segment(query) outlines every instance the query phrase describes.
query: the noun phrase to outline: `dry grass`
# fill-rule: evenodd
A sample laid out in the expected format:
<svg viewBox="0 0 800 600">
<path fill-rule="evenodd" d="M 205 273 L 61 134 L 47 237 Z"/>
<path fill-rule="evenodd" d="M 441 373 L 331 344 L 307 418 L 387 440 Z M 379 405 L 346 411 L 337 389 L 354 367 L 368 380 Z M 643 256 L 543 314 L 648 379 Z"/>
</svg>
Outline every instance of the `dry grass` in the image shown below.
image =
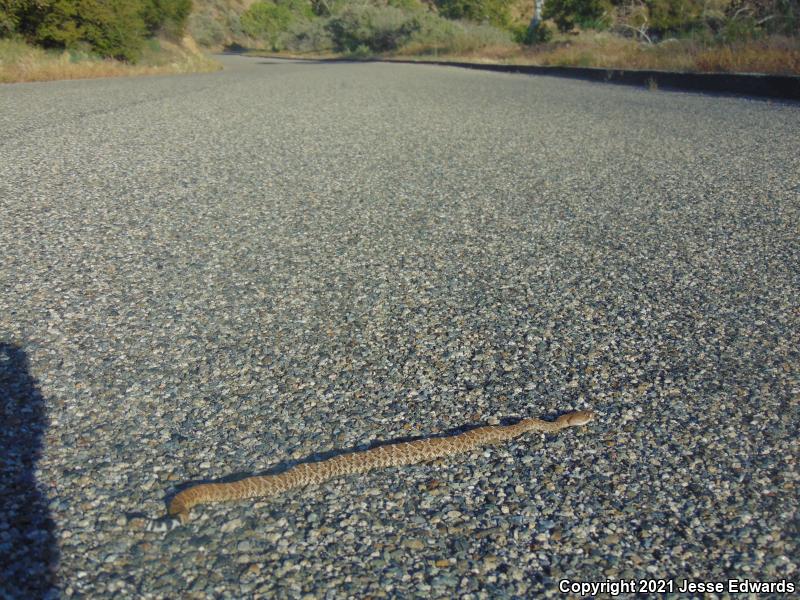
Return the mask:
<svg viewBox="0 0 800 600">
<path fill-rule="evenodd" d="M 529 48 L 515 46 L 486 47 L 474 52 L 440 54 L 437 59 L 489 63 L 508 63 L 530 65 L 664 70 L 686 72 L 757 73 L 800 75 L 800 39 L 775 36 L 759 40 L 744 41 L 728 44 L 704 44 L 688 39 L 675 39 L 656 44 L 642 44 L 634 40 L 609 33 L 584 32 L 577 35 L 561 35 L 553 42 Z M 407 56 L 414 54 L 422 60 L 435 58 L 428 51 L 409 52 L 405 49 L 400 54 Z"/>
<path fill-rule="evenodd" d="M 774 38 L 770 42 L 739 45 L 730 45 L 704 49 L 695 54 L 695 63 L 699 71 L 710 72 L 750 72 L 800 75 L 800 40 L 787 38 Z"/>
<path fill-rule="evenodd" d="M 149 42 L 140 65 L 132 65 L 119 61 L 99 58 L 86 53 L 73 51 L 56 52 L 43 50 L 26 44 L 18 40 L 0 39 L 0 83 L 42 81 L 107 77 L 151 75 L 215 71 L 221 68 L 218 63 L 200 52 L 190 38 L 185 38 L 180 45 L 165 40 L 154 40 Z"/>
<path fill-rule="evenodd" d="M 432 45 L 419 42 L 412 42 L 397 50 L 392 56 L 407 58 L 422 57 L 434 60 L 443 60 L 448 59 L 482 63 L 515 62 L 513 59 L 520 56 L 520 48 L 515 44 L 500 44 L 476 45 L 477 47 L 460 51 L 448 49 L 440 49 Z"/>
</svg>

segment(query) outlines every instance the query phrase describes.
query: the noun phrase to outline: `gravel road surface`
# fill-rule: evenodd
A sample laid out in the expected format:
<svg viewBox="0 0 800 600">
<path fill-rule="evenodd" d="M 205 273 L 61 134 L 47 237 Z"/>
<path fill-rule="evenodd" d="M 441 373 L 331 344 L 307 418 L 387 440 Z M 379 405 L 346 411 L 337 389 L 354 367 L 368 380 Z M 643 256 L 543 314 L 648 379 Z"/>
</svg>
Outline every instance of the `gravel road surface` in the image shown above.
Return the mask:
<svg viewBox="0 0 800 600">
<path fill-rule="evenodd" d="M 800 105 L 653 91 L 568 80 L 411 65 L 290 63 L 230 56 L 223 72 L 205 75 L 4 85 L 0 91 L 0 598 L 193 598 L 559 597 L 559 582 L 643 579 L 800 582 L 800 299 Z M 130 515 L 163 515 L 166 501 L 187 482 L 263 471 L 381 441 L 447 432 L 467 425 L 590 408 L 598 412 L 596 422 L 552 436 L 534 435 L 434 464 L 389 469 L 294 491 L 272 500 L 200 507 L 189 524 L 166 534 L 131 529 Z"/>
</svg>

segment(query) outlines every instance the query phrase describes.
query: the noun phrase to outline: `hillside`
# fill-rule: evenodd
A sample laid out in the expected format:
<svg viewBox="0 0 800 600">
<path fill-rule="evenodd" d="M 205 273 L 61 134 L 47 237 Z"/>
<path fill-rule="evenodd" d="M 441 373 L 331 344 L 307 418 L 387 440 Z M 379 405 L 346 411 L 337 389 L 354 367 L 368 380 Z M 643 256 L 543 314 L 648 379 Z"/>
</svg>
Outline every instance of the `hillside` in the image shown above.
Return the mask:
<svg viewBox="0 0 800 600">
<path fill-rule="evenodd" d="M 236 47 L 295 56 L 413 57 L 563 66 L 656 69 L 698 72 L 752 72 L 800 75 L 800 0 L 545 0 L 543 20 L 535 30 L 528 30 L 535 0 L 106 0 L 102 3 L 86 0 L 0 0 L 0 81 L 12 81 L 152 72 L 181 72 L 214 69 L 214 65 L 195 50 L 194 41 L 207 52 Z"/>
<path fill-rule="evenodd" d="M 325 56 L 346 54 L 352 57 L 381 56 L 428 57 L 543 65 L 653 69 L 698 72 L 756 72 L 782 74 L 800 74 L 800 0 L 545 0 L 543 21 L 535 32 L 528 31 L 535 0 L 196 0 L 189 21 L 189 31 L 200 44 L 210 49 L 234 45 L 276 53 Z"/>
<path fill-rule="evenodd" d="M 189 18 L 188 25 L 189 32 L 196 41 L 203 46 L 210 47 L 224 46 L 233 43 L 242 43 L 248 41 L 241 28 L 240 17 L 256 0 L 194 0 L 192 13 Z"/>
<path fill-rule="evenodd" d="M 423 11 L 434 17 L 439 14 L 457 17 L 462 16 L 469 20 L 471 15 L 486 16 L 481 12 L 492 11 L 505 13 L 501 24 L 498 19 L 475 18 L 474 22 L 488 21 L 507 30 L 525 28 L 530 21 L 533 13 L 533 0 L 472 0 L 448 2 L 437 2 L 433 0 L 280 0 L 274 4 L 290 5 L 301 12 L 307 10 L 315 16 L 323 16 L 367 6 L 379 11 L 386 8 L 409 12 Z M 262 47 L 264 42 L 257 36 L 249 35 L 246 26 L 241 20 L 248 9 L 260 0 L 194 0 L 192 13 L 188 22 L 188 29 L 193 38 L 202 46 L 210 48 L 219 48 L 233 44 L 249 47 Z M 456 8 L 449 14 L 440 7 L 446 4 Z"/>
</svg>

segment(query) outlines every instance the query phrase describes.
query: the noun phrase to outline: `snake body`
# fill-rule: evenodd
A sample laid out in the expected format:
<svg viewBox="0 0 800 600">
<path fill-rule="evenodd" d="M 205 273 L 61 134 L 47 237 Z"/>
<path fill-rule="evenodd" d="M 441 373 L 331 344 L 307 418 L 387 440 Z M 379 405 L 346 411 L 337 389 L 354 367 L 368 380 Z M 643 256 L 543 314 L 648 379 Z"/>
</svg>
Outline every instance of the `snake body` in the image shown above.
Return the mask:
<svg viewBox="0 0 800 600">
<path fill-rule="evenodd" d="M 530 431 L 552 433 L 568 427 L 585 425 L 595 417 L 591 411 L 576 411 L 561 416 L 554 421 L 546 421 L 536 418 L 526 418 L 512 425 L 493 425 L 480 427 L 458 434 L 383 445 L 366 450 L 337 456 L 323 461 L 299 464 L 279 474 L 248 477 L 235 482 L 198 484 L 178 493 L 169 504 L 167 517 L 147 522 L 146 529 L 150 531 L 167 531 L 188 521 L 190 509 L 200 504 L 274 496 L 294 488 L 322 483 L 333 478 L 349 474 L 364 473 L 374 469 L 415 464 L 470 451 L 481 446 L 507 441 Z"/>
</svg>

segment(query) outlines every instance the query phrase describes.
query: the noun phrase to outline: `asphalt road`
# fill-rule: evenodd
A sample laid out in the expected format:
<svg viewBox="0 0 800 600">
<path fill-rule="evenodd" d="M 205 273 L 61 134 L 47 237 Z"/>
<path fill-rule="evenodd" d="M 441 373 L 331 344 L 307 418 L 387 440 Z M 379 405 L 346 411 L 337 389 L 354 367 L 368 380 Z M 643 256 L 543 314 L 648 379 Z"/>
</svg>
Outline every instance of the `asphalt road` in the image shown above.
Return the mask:
<svg viewBox="0 0 800 600">
<path fill-rule="evenodd" d="M 223 56 L 224 72 L 191 76 L 4 85 L 0 96 L 0 597 L 501 597 L 558 596 L 560 582 L 667 580 L 661 586 L 732 579 L 798 585 L 800 394 L 800 105 L 737 98 L 654 91 L 559 79 L 410 65 L 291 63 Z M 164 514 L 164 502 L 187 482 L 257 472 L 383 440 L 435 434 L 470 424 L 593 408 L 599 418 L 583 429 L 526 438 L 434 464 L 391 469 L 339 480 L 265 501 L 200 507 L 188 524 L 167 534 L 132 529 L 128 516 Z"/>
</svg>

